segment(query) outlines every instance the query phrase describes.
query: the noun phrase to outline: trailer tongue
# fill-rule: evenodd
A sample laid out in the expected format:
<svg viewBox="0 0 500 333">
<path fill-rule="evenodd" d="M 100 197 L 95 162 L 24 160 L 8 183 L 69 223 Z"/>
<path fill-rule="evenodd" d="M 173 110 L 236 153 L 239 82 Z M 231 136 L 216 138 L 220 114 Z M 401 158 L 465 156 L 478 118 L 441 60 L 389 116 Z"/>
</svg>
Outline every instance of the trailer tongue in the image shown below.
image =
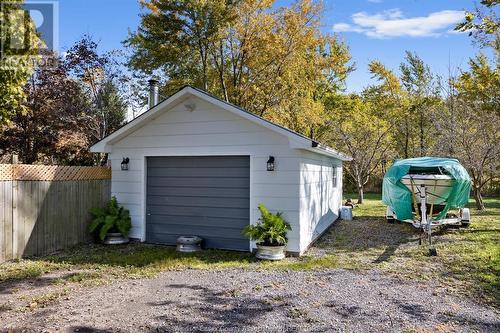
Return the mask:
<svg viewBox="0 0 500 333">
<path fill-rule="evenodd" d="M 383 182 L 383 201 L 387 206 L 386 218 L 389 223 L 397 220 L 410 223 L 415 227 L 421 229 L 427 236 L 430 254 L 436 256 L 436 250 L 432 243 L 432 227 L 443 225 L 457 225 L 468 226 L 470 222 L 470 214 L 468 208 L 464 208 L 468 201 L 471 185 L 471 180 L 465 169 L 454 159 L 424 157 L 396 161 L 386 173 Z M 458 214 L 451 214 L 448 210 L 458 208 Z"/>
</svg>

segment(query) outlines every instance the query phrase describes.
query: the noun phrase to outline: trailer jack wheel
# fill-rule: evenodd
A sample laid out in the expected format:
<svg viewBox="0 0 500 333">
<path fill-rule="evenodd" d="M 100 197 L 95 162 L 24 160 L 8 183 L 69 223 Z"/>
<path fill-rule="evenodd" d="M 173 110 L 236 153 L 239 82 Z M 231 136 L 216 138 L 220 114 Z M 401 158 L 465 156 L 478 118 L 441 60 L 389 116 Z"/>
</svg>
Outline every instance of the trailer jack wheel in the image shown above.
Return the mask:
<svg viewBox="0 0 500 333">
<path fill-rule="evenodd" d="M 432 256 L 437 256 L 437 252 L 436 248 L 429 248 L 429 255 Z"/>
</svg>

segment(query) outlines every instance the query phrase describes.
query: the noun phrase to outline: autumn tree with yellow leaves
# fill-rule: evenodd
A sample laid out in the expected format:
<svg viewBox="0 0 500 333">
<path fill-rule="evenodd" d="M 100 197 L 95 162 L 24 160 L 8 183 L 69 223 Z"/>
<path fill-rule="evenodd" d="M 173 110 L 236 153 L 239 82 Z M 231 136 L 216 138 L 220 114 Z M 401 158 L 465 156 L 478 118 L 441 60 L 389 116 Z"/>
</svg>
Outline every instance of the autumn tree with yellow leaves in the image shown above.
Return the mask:
<svg viewBox="0 0 500 333">
<path fill-rule="evenodd" d="M 274 0 L 243 0 L 239 1 L 199 0 L 180 1 L 168 0 L 142 0 L 145 11 L 139 28 L 124 42 L 134 51 L 130 61 L 131 68 L 147 73 L 154 73 L 161 76 L 165 84 L 163 92 L 167 95 L 187 84 L 202 88 L 228 101 L 268 119 L 315 138 L 318 129 L 325 121 L 323 99 L 327 94 L 340 90 L 348 73 L 352 70 L 349 53 L 345 44 L 334 35 L 322 33 L 319 28 L 322 11 L 321 4 L 308 0 L 301 0 L 288 7 L 274 7 Z"/>
</svg>

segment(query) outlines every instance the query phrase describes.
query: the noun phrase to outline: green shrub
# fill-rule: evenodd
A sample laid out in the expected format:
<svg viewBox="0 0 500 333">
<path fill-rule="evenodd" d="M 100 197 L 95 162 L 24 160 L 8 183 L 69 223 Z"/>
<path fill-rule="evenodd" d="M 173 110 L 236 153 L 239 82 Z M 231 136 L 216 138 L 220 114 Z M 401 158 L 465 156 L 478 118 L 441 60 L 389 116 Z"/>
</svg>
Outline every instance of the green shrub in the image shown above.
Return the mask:
<svg viewBox="0 0 500 333">
<path fill-rule="evenodd" d="M 126 238 L 131 228 L 131 220 L 129 211 L 123 207 L 118 205 L 117 198 L 113 196 L 112 198 L 104 208 L 94 208 L 90 210 L 92 217 L 92 222 L 89 227 L 90 232 L 98 232 L 99 239 L 104 240 L 108 232 L 120 232 Z"/>
<path fill-rule="evenodd" d="M 291 230 L 290 225 L 282 217 L 282 213 L 279 212 L 275 214 L 269 212 L 269 211 L 264 205 L 260 204 L 258 207 L 261 213 L 261 217 L 256 225 L 248 225 L 243 230 L 243 234 L 250 239 L 256 241 L 258 244 L 268 246 L 279 246 L 286 245 L 288 240 L 287 237 L 287 231 Z"/>
</svg>

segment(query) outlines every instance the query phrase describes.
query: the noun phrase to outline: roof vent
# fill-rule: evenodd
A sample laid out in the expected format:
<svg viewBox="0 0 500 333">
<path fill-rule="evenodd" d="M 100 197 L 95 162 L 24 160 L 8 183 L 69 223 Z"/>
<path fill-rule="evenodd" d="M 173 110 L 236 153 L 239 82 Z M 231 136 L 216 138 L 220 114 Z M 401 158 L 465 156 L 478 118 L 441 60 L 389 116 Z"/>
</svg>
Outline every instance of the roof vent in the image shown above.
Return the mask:
<svg viewBox="0 0 500 333">
<path fill-rule="evenodd" d="M 158 104 L 159 94 L 159 81 L 153 78 L 148 81 L 149 85 L 149 107 L 150 109 L 157 105 Z"/>
</svg>

